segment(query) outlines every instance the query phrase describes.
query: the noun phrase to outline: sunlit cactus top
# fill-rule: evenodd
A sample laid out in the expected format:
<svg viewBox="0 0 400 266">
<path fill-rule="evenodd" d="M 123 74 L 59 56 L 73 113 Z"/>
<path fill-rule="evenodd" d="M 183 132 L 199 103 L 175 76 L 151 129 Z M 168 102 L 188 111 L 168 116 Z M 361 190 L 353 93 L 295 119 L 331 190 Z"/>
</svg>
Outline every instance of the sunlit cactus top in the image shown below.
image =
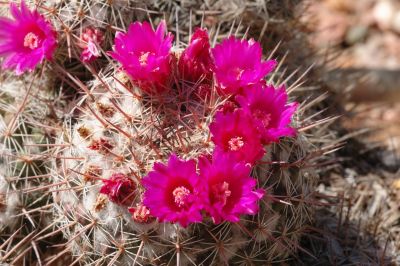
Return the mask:
<svg viewBox="0 0 400 266">
<path fill-rule="evenodd" d="M 32 11 L 28 9 L 28 8 L 23 0 L 19 9 L 14 3 L 10 3 L 10 9 L 13 19 L 0 17 L 0 57 L 3 57 L 2 68 L 5 69 L 15 69 L 16 74 L 19 75 L 26 71 L 31 71 L 45 59 L 51 60 L 57 44 L 56 35 L 52 25 L 48 22 L 45 19 L 36 9 Z"/>
<path fill-rule="evenodd" d="M 10 5 L 10 18 L 0 17 L 0 65 L 19 75 L 28 74 L 18 78 L 6 72 L 7 79 L 25 81 L 4 88 L 22 97 L 4 101 L 5 120 L 10 121 L 3 136 L 24 149 L 6 156 L 15 161 L 3 175 L 6 185 L 0 184 L 0 192 L 14 190 L 18 199 L 8 210 L 26 224 L 28 235 L 6 231 L 22 244 L 15 245 L 13 240 L 7 247 L 7 252 L 21 258 L 25 251 L 46 255 L 35 248 L 39 241 L 52 244 L 48 237 L 58 241 L 60 232 L 67 241 L 56 258 L 70 252 L 76 262 L 87 265 L 191 265 L 238 265 L 282 260 L 297 246 L 306 221 L 310 219 L 313 188 L 316 176 L 309 168 L 317 164 L 309 150 L 323 142 L 316 135 L 303 133 L 314 116 L 308 117 L 310 104 L 291 103 L 283 79 L 289 83 L 288 92 L 294 92 L 299 85 L 281 77 L 283 63 L 264 58 L 261 44 L 240 34 L 240 25 L 234 36 L 227 35 L 224 26 L 210 30 L 195 27 L 191 36 L 186 35 L 187 25 L 179 22 L 176 26 L 176 43 L 165 22 L 155 14 L 151 15 L 158 24 L 130 20 L 143 18 L 139 2 L 121 6 L 121 1 L 73 1 L 41 2 L 17 0 Z M 36 139 L 38 127 L 46 138 L 33 145 L 25 140 L 25 135 Z M 32 191 L 41 197 L 40 202 L 24 197 Z M 24 212 L 16 215 L 13 206 Z M 56 261 L 45 259 L 43 263 L 52 264 Z M 300 96 L 302 92 L 295 92 L 291 97 Z M 15 134 L 7 134 L 15 126 Z M 18 179 L 19 187 L 11 183 Z M 33 2 L 37 8 L 29 10 Z M 31 164 L 32 157 L 39 163 Z M 36 215 L 37 211 L 48 215 Z"/>
<path fill-rule="evenodd" d="M 172 51 L 172 35 L 166 32 L 165 22 L 163 20 L 154 31 L 148 22 L 136 22 L 130 25 L 127 33 L 116 33 L 114 51 L 109 54 L 122 64 L 122 68 L 130 77 L 138 88 L 146 94 L 168 97 L 170 93 L 175 101 L 180 101 L 183 95 L 196 96 L 192 100 L 205 105 L 209 97 L 217 97 L 220 103 L 214 111 L 203 109 L 211 119 L 203 130 L 211 133 L 212 149 L 204 150 L 205 153 L 186 161 L 174 154 L 170 155 L 167 162 L 156 162 L 151 170 L 140 182 L 145 193 L 138 192 L 140 201 L 136 203 L 138 207 L 129 209 L 135 221 L 147 220 L 151 216 L 157 218 L 161 222 L 179 223 L 183 227 L 199 222 L 208 217 L 215 223 L 239 221 L 241 215 L 257 214 L 259 200 L 264 196 L 263 188 L 256 188 L 257 180 L 250 176 L 252 167 L 256 167 L 264 154 L 269 152 L 267 145 L 278 141 L 282 136 L 295 136 L 295 130 L 289 125 L 297 104 L 287 104 L 287 95 L 284 89 L 276 89 L 271 85 L 267 85 L 265 77 L 276 65 L 275 60 L 263 61 L 261 45 L 253 40 L 240 40 L 232 36 L 211 48 L 207 31 L 203 29 L 196 29 L 187 48 L 182 51 Z M 106 180 L 101 192 L 109 195 L 111 201 L 124 205 L 118 191 L 125 194 L 124 190 L 114 189 L 115 180 L 113 175 L 110 180 Z M 194 87 L 194 94 L 190 94 Z"/>
</svg>

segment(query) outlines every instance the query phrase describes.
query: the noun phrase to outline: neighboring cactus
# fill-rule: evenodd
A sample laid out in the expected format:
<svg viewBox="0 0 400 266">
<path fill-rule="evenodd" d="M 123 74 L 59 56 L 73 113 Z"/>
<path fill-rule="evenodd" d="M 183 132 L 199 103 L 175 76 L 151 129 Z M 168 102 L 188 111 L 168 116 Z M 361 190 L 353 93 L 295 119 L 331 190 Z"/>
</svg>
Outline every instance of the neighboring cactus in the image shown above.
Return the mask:
<svg viewBox="0 0 400 266">
<path fill-rule="evenodd" d="M 194 69 L 201 68 L 204 75 L 197 76 L 197 72 L 182 74 L 186 68 L 180 62 L 190 52 L 174 49 L 168 61 L 172 70 L 165 77 L 160 66 L 146 77 L 149 53 L 139 54 L 140 66 L 131 70 L 129 64 L 133 59 L 118 55 L 116 51 L 111 55 L 121 61 L 130 77 L 111 66 L 88 85 L 88 91 L 76 109 L 76 120 L 67 120 L 63 132 L 58 141 L 60 147 L 54 161 L 54 182 L 59 186 L 54 193 L 55 205 L 55 220 L 61 220 L 59 225 L 68 241 L 68 246 L 79 261 L 86 263 L 102 263 L 126 265 L 133 263 L 159 265 L 168 264 L 193 265 L 248 264 L 263 265 L 281 260 L 299 249 L 299 240 L 312 216 L 313 190 L 317 177 L 312 168 L 317 159 L 336 147 L 332 146 L 321 148 L 321 138 L 325 137 L 324 127 L 314 131 L 312 138 L 302 131 L 311 129 L 328 120 L 311 123 L 313 115 L 308 109 L 322 98 L 301 105 L 293 122 L 294 126 L 300 129 L 296 137 L 282 139 L 279 143 L 266 145 L 267 152 L 260 162 L 257 155 L 249 163 L 255 162 L 251 175 L 257 179 L 258 187 L 265 189 L 265 195 L 259 203 L 259 212 L 251 216 L 242 215 L 238 223 L 225 222 L 216 225 L 208 218 L 202 223 L 196 223 L 184 228 L 177 224 L 158 222 L 152 210 L 143 205 L 143 191 L 142 179 L 152 170 L 155 163 L 166 163 L 172 152 L 185 159 L 196 159 L 203 155 L 210 156 L 215 148 L 216 138 L 212 138 L 209 129 L 210 124 L 215 122 L 215 114 L 223 112 L 230 113 L 241 101 L 225 95 L 223 88 L 232 83 L 221 83 L 222 77 L 216 77 L 220 84 L 219 88 L 212 80 L 215 68 L 207 68 L 207 59 L 200 62 L 187 61 Z M 231 150 L 240 149 L 243 145 L 241 138 L 236 138 Z M 299 86 L 297 81 L 287 91 L 292 91 Z M 185 197 L 188 192 L 183 189 L 179 195 Z M 279 77 L 279 69 L 271 75 Z M 179 205 L 174 189 L 175 202 Z M 130 60 L 125 66 L 123 60 Z M 244 72 L 237 72 L 238 78 Z M 121 45 L 116 42 L 116 49 Z M 293 134 L 288 132 L 282 136 Z"/>
<path fill-rule="evenodd" d="M 41 231 L 51 223 L 51 215 L 52 200 L 48 191 L 52 184 L 48 172 L 49 162 L 48 158 L 51 145 L 49 141 L 49 128 L 45 119 L 49 118 L 50 110 L 46 102 L 52 101 L 53 95 L 48 90 L 52 81 L 48 78 L 48 74 L 38 73 L 19 78 L 7 73 L 2 73 L 0 80 L 0 164 L 1 171 L 0 178 L 0 197 L 2 201 L 0 211 L 0 237 L 2 241 L 1 262 L 10 262 L 14 265 L 23 261 L 41 261 L 41 255 L 44 251 L 41 244 L 44 239 L 38 239 L 47 232 Z"/>
<path fill-rule="evenodd" d="M 49 191 L 54 187 L 48 169 L 50 165 L 49 157 L 54 146 L 51 142 L 52 137 L 58 129 L 58 118 L 63 113 L 58 111 L 64 104 L 62 85 L 60 91 L 56 90 L 56 81 L 54 73 L 48 69 L 44 60 L 51 60 L 56 46 L 56 34 L 50 21 L 34 8 L 28 8 L 29 3 L 12 3 L 8 6 L 0 3 L 0 11 L 2 16 L 0 20 L 0 52 L 2 67 L 11 71 L 2 71 L 0 75 L 0 177 L 0 262 L 13 265 L 39 263 L 53 263 L 61 257 L 53 254 L 59 251 L 51 246 L 54 242 L 62 242 L 59 232 L 54 230 L 55 224 L 52 220 L 52 197 Z M 69 256 L 64 256 L 62 261 L 67 262 Z M 22 36 L 23 44 L 19 43 Z"/>
</svg>

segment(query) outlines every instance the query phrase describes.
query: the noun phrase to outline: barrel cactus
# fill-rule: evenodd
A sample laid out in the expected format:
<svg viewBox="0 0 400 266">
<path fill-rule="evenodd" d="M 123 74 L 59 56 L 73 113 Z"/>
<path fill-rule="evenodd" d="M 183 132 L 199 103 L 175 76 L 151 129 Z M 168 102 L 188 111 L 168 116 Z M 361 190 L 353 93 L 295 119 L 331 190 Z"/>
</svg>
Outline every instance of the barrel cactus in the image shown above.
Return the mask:
<svg viewBox="0 0 400 266">
<path fill-rule="evenodd" d="M 52 147 L 50 142 L 51 128 L 48 123 L 51 118 L 51 110 L 47 103 L 53 101 L 53 94 L 48 89 L 52 81 L 47 73 L 36 73 L 21 77 L 16 77 L 10 73 L 1 73 L 0 78 L 0 200 L 0 236 L 2 244 L 1 255 L 2 262 L 9 262 L 13 265 L 23 262 L 28 263 L 32 260 L 39 261 L 44 248 L 41 244 L 49 239 L 38 239 L 49 231 L 41 231 L 51 223 L 52 198 L 48 191 L 52 187 L 52 183 L 48 168 L 50 166 L 49 153 Z"/>
<path fill-rule="evenodd" d="M 211 48 L 207 30 L 199 28 L 195 30 L 185 49 L 173 44 L 173 35 L 166 32 L 165 22 L 161 21 L 155 30 L 148 22 L 130 24 L 126 33 L 118 32 L 115 38 L 115 47 L 107 54 L 118 62 L 113 62 L 86 85 L 88 90 L 72 112 L 74 116 L 65 121 L 64 128 L 57 141 L 59 147 L 53 161 L 53 175 L 57 188 L 53 194 L 55 205 L 54 214 L 73 254 L 83 263 L 158 265 L 219 265 L 224 264 L 263 265 L 284 259 L 299 248 L 299 240 L 312 216 L 313 190 L 317 177 L 312 168 L 316 158 L 329 151 L 329 147 L 321 150 L 320 143 L 304 132 L 313 129 L 321 137 L 324 133 L 317 123 L 312 123 L 309 108 L 319 100 L 304 104 L 296 103 L 287 95 L 299 87 L 296 82 L 286 90 L 279 77 L 280 71 L 275 60 L 262 60 L 262 47 L 255 41 L 230 36 Z"/>
<path fill-rule="evenodd" d="M 62 103 L 63 94 L 56 90 L 56 80 L 52 71 L 48 69 L 48 61 L 53 59 L 57 43 L 57 34 L 55 29 L 48 19 L 36 9 L 28 7 L 29 3 L 21 2 L 8 5 L 0 4 L 0 53 L 2 70 L 0 74 L 0 223 L 0 262 L 12 265 L 39 263 L 40 265 L 46 261 L 52 262 L 51 254 L 57 252 L 48 244 L 54 241 L 60 241 L 59 235 L 52 220 L 52 195 L 48 192 L 54 187 L 49 170 L 53 135 L 58 129 L 59 108 Z"/>
<path fill-rule="evenodd" d="M 23 1 L 20 5 L 10 4 L 15 23 L 1 19 L 0 40 L 7 45 L 0 47 L 0 56 L 4 57 L 3 67 L 13 70 L 19 75 L 29 71 L 41 76 L 49 69 L 59 77 L 45 88 L 57 87 L 81 91 L 66 107 L 64 113 L 59 112 L 60 95 L 55 103 L 34 94 L 29 86 L 27 97 L 35 95 L 23 109 L 18 109 L 16 116 L 25 135 L 31 137 L 32 132 L 44 132 L 57 135 L 55 143 L 49 144 L 45 138 L 36 139 L 32 146 L 26 138 L 16 141 L 16 150 L 21 146 L 40 163 L 39 170 L 23 173 L 24 166 L 15 168 L 8 156 L 2 163 L 9 163 L 7 169 L 19 169 L 2 173 L 1 194 L 3 201 L 28 202 L 34 209 L 28 213 L 8 205 L 0 217 L 8 227 L 11 221 L 2 218 L 18 212 L 17 217 L 27 217 L 33 226 L 22 226 L 25 235 L 7 235 L 8 250 L 2 256 L 13 263 L 21 259 L 27 261 L 26 252 L 34 252 L 39 261 L 45 246 L 36 243 L 61 232 L 65 239 L 64 250 L 52 259 L 46 258 L 48 265 L 67 252 L 75 256 L 72 263 L 118 265 L 232 265 L 263 265 L 283 260 L 300 249 L 299 240 L 312 216 L 313 194 L 317 175 L 313 168 L 321 157 L 334 150 L 334 146 L 322 146 L 329 137 L 323 124 L 330 119 L 315 120 L 321 115 L 314 107 L 322 97 L 307 102 L 299 80 L 284 79 L 282 63 L 272 60 L 273 52 L 264 60 L 260 43 L 238 34 L 219 35 L 219 30 L 213 27 L 211 39 L 206 28 L 196 28 L 186 44 L 181 43 L 178 35 L 183 33 L 176 24 L 176 44 L 172 34 L 167 32 L 166 23 L 156 18 L 157 28 L 147 22 L 129 23 L 133 17 L 143 20 L 146 14 L 141 3 L 124 5 L 122 1 L 58 1 L 37 4 L 37 9 L 47 14 L 54 27 L 34 8 L 31 12 Z M 8 154 L 14 149 L 3 144 L 2 152 Z M 38 214 L 39 222 L 31 221 L 29 213 Z M 13 38 L 10 32 L 18 32 L 20 38 Z M 23 238 L 21 242 L 13 247 L 12 242 Z M 29 20 L 29 27 L 24 27 L 24 18 Z M 14 177 L 17 183 L 13 184 L 8 177 Z M 31 110 L 23 116 L 20 110 Z M 45 68 L 36 67 L 45 61 Z M 62 116 L 63 126 L 58 126 Z"/>
</svg>

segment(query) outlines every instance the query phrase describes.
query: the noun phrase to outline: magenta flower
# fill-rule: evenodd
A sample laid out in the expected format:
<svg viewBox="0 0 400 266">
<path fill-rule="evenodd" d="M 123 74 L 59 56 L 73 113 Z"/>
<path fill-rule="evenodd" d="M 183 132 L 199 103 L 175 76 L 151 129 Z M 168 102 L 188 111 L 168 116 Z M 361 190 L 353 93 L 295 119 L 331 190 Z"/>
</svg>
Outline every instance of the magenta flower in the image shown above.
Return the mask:
<svg viewBox="0 0 400 266">
<path fill-rule="evenodd" d="M 240 221 L 240 215 L 245 214 L 249 214 L 253 215 L 257 213 L 258 209 L 257 201 L 262 198 L 264 194 L 264 190 L 260 189 L 254 190 L 256 184 L 256 180 L 250 177 L 251 167 L 243 162 L 238 162 L 231 154 L 214 152 L 212 162 L 205 158 L 200 158 L 199 163 L 200 173 L 201 179 L 207 183 L 207 195 L 205 199 L 205 208 L 212 218 L 215 224 L 225 221 L 236 222 Z"/>
<path fill-rule="evenodd" d="M 165 21 L 161 21 L 155 32 L 148 22 L 136 22 L 130 25 L 127 33 L 116 32 L 114 51 L 109 54 L 122 64 L 122 68 L 127 72 L 142 90 L 148 93 L 161 93 L 167 90 L 171 72 L 171 67 L 170 63 L 171 59 L 170 53 L 173 37 L 169 32 L 165 37 L 166 27 Z"/>
<path fill-rule="evenodd" d="M 103 185 L 100 190 L 100 193 L 108 195 L 110 201 L 114 202 L 120 205 L 127 205 L 127 206 L 131 205 L 134 200 L 136 196 L 136 183 L 132 179 L 125 175 L 121 173 L 117 173 L 112 175 L 109 179 L 103 179 Z"/>
<path fill-rule="evenodd" d="M 215 119 L 210 126 L 210 130 L 212 134 L 212 140 L 216 146 L 215 149 L 219 152 L 228 153 L 232 153 L 233 157 L 238 161 L 242 161 L 248 163 L 253 164 L 262 157 L 265 151 L 261 142 L 260 135 L 252 118 L 249 114 L 240 109 L 236 109 L 233 113 L 228 113 L 218 112 L 215 117 Z"/>
<path fill-rule="evenodd" d="M 142 179 L 142 183 L 146 190 L 144 194 L 143 203 L 151 210 L 151 214 L 159 219 L 160 222 L 166 221 L 173 222 L 177 222 L 185 227 L 191 223 L 198 222 L 202 220 L 201 210 L 202 206 L 201 200 L 203 191 L 203 185 L 196 171 L 196 162 L 192 160 L 186 161 L 181 160 L 174 155 L 171 155 L 167 165 L 160 163 L 155 163 L 153 169 L 146 177 Z"/>
<path fill-rule="evenodd" d="M 209 37 L 207 31 L 204 29 L 197 28 L 191 38 L 190 44 L 183 52 L 179 59 L 178 65 L 180 74 L 182 78 L 188 81 L 194 82 L 198 82 L 201 78 L 209 81 L 212 77 L 212 73 L 214 66 L 213 60 L 211 56 L 210 50 Z"/>
<path fill-rule="evenodd" d="M 252 39 L 250 41 L 237 39 L 232 36 L 214 47 L 212 51 L 215 61 L 215 72 L 220 91 L 224 94 L 240 94 L 248 87 L 263 81 L 264 77 L 273 70 L 276 64 L 276 60 L 262 61 L 262 50 L 260 44 Z"/>
<path fill-rule="evenodd" d="M 99 46 L 101 45 L 104 40 L 104 38 L 103 33 L 99 30 L 94 28 L 88 27 L 83 32 L 81 36 L 82 41 L 79 45 L 83 50 L 81 54 L 80 59 L 84 62 L 88 63 L 93 61 L 98 58 L 101 54 L 99 50 Z"/>
<path fill-rule="evenodd" d="M 241 95 L 237 96 L 236 99 L 244 110 L 252 115 L 261 134 L 263 143 L 267 144 L 269 143 L 278 141 L 280 137 L 287 136 L 293 136 L 296 134 L 296 130 L 289 126 L 291 119 L 297 107 L 297 103 L 287 104 L 287 96 L 284 86 L 277 90 L 272 86 L 263 86 L 259 85 L 246 91 L 243 96 Z"/>
<path fill-rule="evenodd" d="M 2 65 L 2 69 L 15 69 L 16 74 L 19 75 L 26 71 L 33 71 L 35 67 L 45 59 L 51 60 L 57 44 L 56 33 L 50 23 L 46 21 L 44 17 L 36 10 L 30 11 L 24 2 L 22 0 L 20 9 L 13 3 L 10 4 L 11 15 L 15 18 L 13 20 L 8 18 L 0 17 L 0 57 L 4 58 Z"/>
</svg>

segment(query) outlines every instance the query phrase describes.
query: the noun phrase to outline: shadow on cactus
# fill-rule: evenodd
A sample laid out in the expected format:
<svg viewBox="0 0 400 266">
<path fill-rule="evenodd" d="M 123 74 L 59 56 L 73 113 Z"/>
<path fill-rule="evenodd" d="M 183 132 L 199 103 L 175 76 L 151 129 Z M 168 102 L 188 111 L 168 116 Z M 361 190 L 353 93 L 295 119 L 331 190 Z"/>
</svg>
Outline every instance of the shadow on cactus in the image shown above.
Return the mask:
<svg viewBox="0 0 400 266">
<path fill-rule="evenodd" d="M 298 104 L 288 100 L 289 94 L 299 87 L 299 81 L 294 82 L 286 91 L 282 83 L 273 81 L 279 74 L 275 60 L 263 60 L 261 46 L 253 40 L 239 39 L 231 36 L 214 45 L 210 45 L 207 30 L 196 28 L 187 47 L 183 49 L 173 42 L 173 37 L 162 20 L 155 30 L 148 22 L 133 22 L 126 33 L 117 32 L 113 51 L 108 54 L 119 62 L 110 62 L 109 67 L 88 84 L 88 90 L 74 110 L 75 117 L 65 122 L 63 133 L 58 138 L 59 149 L 53 161 L 54 178 L 58 188 L 53 193 L 55 204 L 55 215 L 73 253 L 80 262 L 91 263 L 158 265 L 176 264 L 181 265 L 262 265 L 283 260 L 298 250 L 300 238 L 312 216 L 313 189 L 317 176 L 312 169 L 320 158 L 337 147 L 330 145 L 321 148 L 320 143 L 305 133 L 331 120 L 311 121 L 313 117 L 305 117 L 308 109 L 319 100 Z"/>
</svg>

